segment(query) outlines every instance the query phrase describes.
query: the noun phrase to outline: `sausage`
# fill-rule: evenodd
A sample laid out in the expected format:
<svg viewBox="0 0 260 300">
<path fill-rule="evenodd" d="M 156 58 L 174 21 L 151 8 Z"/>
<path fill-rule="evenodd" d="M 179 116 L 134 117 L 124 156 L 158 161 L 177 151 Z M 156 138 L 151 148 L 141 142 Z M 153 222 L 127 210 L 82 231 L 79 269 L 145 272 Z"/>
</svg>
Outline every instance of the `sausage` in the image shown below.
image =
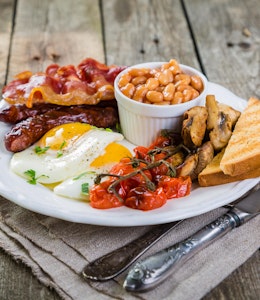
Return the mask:
<svg viewBox="0 0 260 300">
<path fill-rule="evenodd" d="M 113 107 L 98 107 L 88 108 L 76 106 L 68 107 L 64 107 L 57 110 L 51 110 L 43 114 L 30 117 L 14 125 L 10 131 L 5 136 L 4 142 L 7 150 L 13 152 L 18 152 L 23 150 L 30 146 L 43 136 L 49 130 L 59 125 L 74 122 L 80 122 L 104 128 L 112 128 L 119 122 L 117 110 Z"/>
<path fill-rule="evenodd" d="M 47 104 L 43 103 L 45 104 L 35 104 L 32 109 L 25 106 L 27 105 L 12 105 L 0 111 L 0 121 L 3 122 L 13 124 L 17 123 L 27 118 L 35 116 L 39 114 L 43 114 L 51 110 L 57 109 L 57 105 Z"/>
<path fill-rule="evenodd" d="M 63 110 L 65 106 L 46 103 L 35 103 L 32 108 L 29 108 L 25 105 L 12 105 L 0 111 L 0 121 L 3 122 L 11 124 L 15 124 L 30 117 L 34 117 L 34 116 L 43 114 L 52 110 Z M 101 101 L 96 105 L 94 106 L 98 107 L 107 107 L 111 106 L 116 108 L 117 107 L 115 98 L 112 100 Z M 85 109 L 93 108 L 93 105 L 81 105 L 80 108 Z"/>
</svg>

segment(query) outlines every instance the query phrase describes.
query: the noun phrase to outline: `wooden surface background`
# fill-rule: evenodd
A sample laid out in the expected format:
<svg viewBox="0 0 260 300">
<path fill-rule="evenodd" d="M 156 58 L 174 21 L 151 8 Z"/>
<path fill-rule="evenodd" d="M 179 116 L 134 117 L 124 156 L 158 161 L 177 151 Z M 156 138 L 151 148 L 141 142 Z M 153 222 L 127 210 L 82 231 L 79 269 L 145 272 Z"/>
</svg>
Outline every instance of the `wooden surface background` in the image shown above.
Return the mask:
<svg viewBox="0 0 260 300">
<path fill-rule="evenodd" d="M 260 9 L 259 0 L 213 0 L 209 1 L 199 0 L 153 0 L 108 0 L 104 1 L 90 0 L 0 0 L 0 88 L 16 74 L 27 69 L 35 72 L 44 70 L 47 65 L 54 62 L 61 65 L 77 64 L 86 57 L 92 57 L 108 64 L 129 65 L 147 61 L 164 61 L 175 58 L 182 63 L 201 69 L 210 81 L 221 84 L 242 98 L 247 99 L 251 96 L 260 97 Z M 1 250 L 0 255 L 0 300 L 33 299 L 60 299 L 57 294 L 40 284 L 27 267 L 14 261 Z M 232 274 L 203 299 L 260 299 L 260 256 L 258 251 L 242 266 Z"/>
</svg>

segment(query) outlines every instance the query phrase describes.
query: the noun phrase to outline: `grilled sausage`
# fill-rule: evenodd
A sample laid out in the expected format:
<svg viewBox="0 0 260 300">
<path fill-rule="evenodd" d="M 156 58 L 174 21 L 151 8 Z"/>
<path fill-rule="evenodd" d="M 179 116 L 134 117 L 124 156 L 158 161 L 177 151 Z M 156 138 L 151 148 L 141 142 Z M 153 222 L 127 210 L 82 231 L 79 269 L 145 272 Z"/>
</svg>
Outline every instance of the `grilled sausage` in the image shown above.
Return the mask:
<svg viewBox="0 0 260 300">
<path fill-rule="evenodd" d="M 20 122 L 13 126 L 10 132 L 5 135 L 5 146 L 8 151 L 15 152 L 22 151 L 34 143 L 44 135 L 48 131 L 56 126 L 73 122 L 80 122 L 104 128 L 113 127 L 118 123 L 118 115 L 117 110 L 113 107 L 98 107 L 88 108 L 76 106 L 64 107 L 57 110 L 51 110 L 43 114 L 34 116 Z"/>
</svg>

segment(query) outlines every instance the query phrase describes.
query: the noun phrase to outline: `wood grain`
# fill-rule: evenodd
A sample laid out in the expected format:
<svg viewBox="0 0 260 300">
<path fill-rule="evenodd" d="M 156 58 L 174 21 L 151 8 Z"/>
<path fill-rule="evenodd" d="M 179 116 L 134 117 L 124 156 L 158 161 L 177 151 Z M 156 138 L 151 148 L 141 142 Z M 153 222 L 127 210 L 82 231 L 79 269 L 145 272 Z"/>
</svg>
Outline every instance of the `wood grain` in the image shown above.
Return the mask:
<svg viewBox="0 0 260 300">
<path fill-rule="evenodd" d="M 185 64 L 198 68 L 200 68 L 196 57 L 187 22 L 186 22 L 183 10 L 179 1 L 172 0 L 154 1 L 134 0 L 136 1 L 117 0 L 103 1 L 103 6 L 105 45 L 107 62 L 125 65 L 131 65 L 147 61 L 169 61 L 172 57 Z"/>
<path fill-rule="evenodd" d="M 0 89 L 1 91 L 5 83 L 6 79 L 7 70 L 9 54 L 9 50 L 11 38 L 12 29 L 13 25 L 14 6 L 14 2 L 15 1 L 11 0 L 0 1 L 0 61 L 1 65 L 0 72 Z"/>
<path fill-rule="evenodd" d="M 207 76 L 210 81 L 221 84 L 232 91 L 237 95 L 247 100 L 252 96 L 260 98 L 260 28 L 259 23 L 260 15 L 259 0 L 243 1 L 237 1 L 227 0 L 223 1 L 215 0 L 208 2 L 202 0 L 192 1 L 184 0 L 184 4 L 191 27 L 194 40 L 203 66 Z"/>
<path fill-rule="evenodd" d="M 54 1 L 48 0 L 44 1 L 40 0 L 21 0 L 17 2 L 16 23 L 13 37 L 8 78 L 10 81 L 15 74 L 25 70 L 30 70 L 34 72 L 44 71 L 47 66 L 52 63 L 56 63 L 61 65 L 72 64 L 79 64 L 83 58 L 92 57 L 104 62 L 104 52 L 102 40 L 102 32 L 99 5 L 99 1 L 90 1 L 78 0 L 76 6 L 70 1 L 58 0 Z"/>
</svg>

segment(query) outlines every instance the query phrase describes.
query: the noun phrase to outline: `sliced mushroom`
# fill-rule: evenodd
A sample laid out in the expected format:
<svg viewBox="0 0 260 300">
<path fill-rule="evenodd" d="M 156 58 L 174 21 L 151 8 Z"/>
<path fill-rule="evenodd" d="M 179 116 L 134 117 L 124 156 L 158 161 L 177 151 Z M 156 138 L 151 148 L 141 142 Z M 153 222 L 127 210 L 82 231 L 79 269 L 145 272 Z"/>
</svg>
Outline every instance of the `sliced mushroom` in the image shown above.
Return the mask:
<svg viewBox="0 0 260 300">
<path fill-rule="evenodd" d="M 226 146 L 232 134 L 232 130 L 240 115 L 240 112 L 225 104 L 219 103 L 216 101 L 215 96 L 211 95 L 207 95 L 206 100 L 206 105 L 208 112 L 207 128 L 210 132 L 209 133 L 210 142 L 211 141 L 215 150 L 218 151 L 222 149 L 222 148 Z"/>
<path fill-rule="evenodd" d="M 214 95 L 207 95 L 206 98 L 206 107 L 208 111 L 207 128 L 208 130 L 212 130 L 217 122 L 219 110 L 217 102 Z"/>
<path fill-rule="evenodd" d="M 195 154 L 191 154 L 187 156 L 183 164 L 182 164 L 178 174 L 180 176 L 190 176 L 194 171 L 195 170 L 198 163 L 198 155 L 196 152 Z"/>
<path fill-rule="evenodd" d="M 196 106 L 186 111 L 183 116 L 182 135 L 184 145 L 191 149 L 201 146 L 203 139 L 205 135 L 207 118 L 208 117 L 208 113 L 206 108 L 201 106 Z"/>
<path fill-rule="evenodd" d="M 184 159 L 185 157 L 183 152 L 178 152 L 172 156 L 171 157 L 171 163 L 173 167 L 178 167 L 180 165 L 184 162 Z"/>
<path fill-rule="evenodd" d="M 180 169 L 179 174 L 181 176 L 190 176 L 192 180 L 198 179 L 197 178 L 199 173 L 210 163 L 214 156 L 214 149 L 212 144 L 209 140 L 202 145 L 202 146 L 197 149 L 197 152 L 188 156 L 187 157 L 184 162 Z"/>
<path fill-rule="evenodd" d="M 230 119 L 232 124 L 232 127 L 233 129 L 237 121 L 241 114 L 241 112 L 237 110 L 236 110 L 228 105 L 222 103 L 218 103 L 218 105 L 219 111 L 220 111 L 228 115 Z"/>
<path fill-rule="evenodd" d="M 208 142 L 206 142 L 197 150 L 198 156 L 198 161 L 197 165 L 195 169 L 191 175 L 191 178 L 192 180 L 197 179 L 197 178 L 199 174 L 212 160 L 214 156 L 214 149 L 212 144 L 209 140 Z"/>
<path fill-rule="evenodd" d="M 209 134 L 210 140 L 212 143 L 215 150 L 218 151 L 225 147 L 227 145 L 230 138 L 232 134 L 232 123 L 230 117 L 226 114 L 222 112 L 219 112 L 218 116 L 217 123 L 214 128 L 213 128 Z"/>
</svg>

